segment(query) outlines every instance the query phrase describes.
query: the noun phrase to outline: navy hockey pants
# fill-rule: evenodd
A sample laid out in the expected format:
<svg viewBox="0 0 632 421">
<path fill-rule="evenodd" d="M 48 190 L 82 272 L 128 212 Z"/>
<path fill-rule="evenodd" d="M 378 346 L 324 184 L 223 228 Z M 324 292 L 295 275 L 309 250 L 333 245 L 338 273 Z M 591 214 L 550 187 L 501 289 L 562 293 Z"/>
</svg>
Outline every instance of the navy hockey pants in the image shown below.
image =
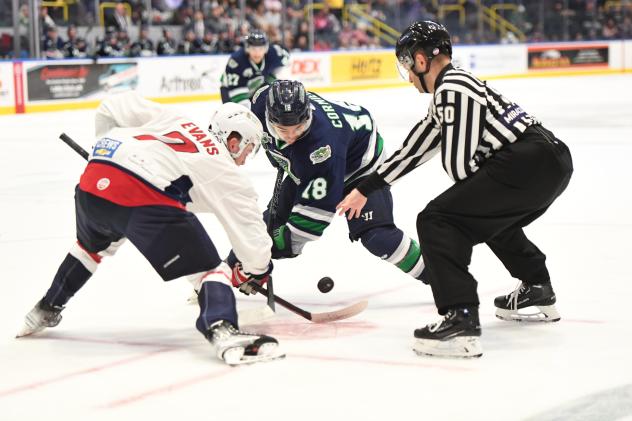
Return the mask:
<svg viewBox="0 0 632 421">
<path fill-rule="evenodd" d="M 77 187 L 75 196 L 76 208 L 77 239 L 87 252 L 96 253 L 105 250 L 113 243 L 126 237 L 143 254 L 163 280 L 167 281 L 183 276 L 210 270 L 220 264 L 221 260 L 213 243 L 198 219 L 193 213 L 170 206 L 151 206 L 129 207 L 121 206 L 83 191 Z"/>
</svg>

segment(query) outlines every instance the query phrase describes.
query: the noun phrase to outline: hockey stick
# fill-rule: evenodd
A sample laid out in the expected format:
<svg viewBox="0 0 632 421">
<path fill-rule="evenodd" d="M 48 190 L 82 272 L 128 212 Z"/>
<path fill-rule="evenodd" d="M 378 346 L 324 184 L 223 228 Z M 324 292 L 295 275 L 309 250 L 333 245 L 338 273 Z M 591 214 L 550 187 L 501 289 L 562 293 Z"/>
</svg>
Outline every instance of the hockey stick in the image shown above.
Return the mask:
<svg viewBox="0 0 632 421">
<path fill-rule="evenodd" d="M 316 313 L 309 312 L 290 303 L 278 296 L 274 296 L 276 302 L 290 311 L 302 317 L 315 323 L 325 323 L 349 318 L 362 312 L 368 306 L 368 301 L 364 300 L 338 310 L 330 312 Z M 268 290 L 253 282 L 251 284 L 254 290 L 266 296 L 271 293 Z"/>
<path fill-rule="evenodd" d="M 89 157 L 89 153 L 67 135 L 63 133 L 58 137 L 76 152 L 80 155 L 87 161 Z"/>
<path fill-rule="evenodd" d="M 273 238 L 273 233 L 274 223 L 276 219 L 279 196 L 283 179 L 284 171 L 282 168 L 278 168 L 276 179 L 272 196 L 270 203 L 267 224 L 267 228 L 270 238 Z M 273 288 L 272 277 L 269 278 L 267 289 L 269 293 L 267 303 L 270 308 L 274 311 L 275 309 L 275 297 Z"/>
<path fill-rule="evenodd" d="M 364 300 L 339 310 L 331 312 L 319 313 L 311 313 L 296 306 L 276 295 L 270 289 L 270 291 L 253 282 L 251 283 L 253 289 L 265 296 L 269 299 L 270 296 L 281 305 L 290 311 L 302 317 L 315 323 L 321 323 L 345 319 L 353 316 L 363 311 L 368 306 L 368 301 Z M 86 160 L 88 160 L 89 155 L 87 151 L 78 144 L 63 132 L 59 137 L 65 143 Z"/>
</svg>

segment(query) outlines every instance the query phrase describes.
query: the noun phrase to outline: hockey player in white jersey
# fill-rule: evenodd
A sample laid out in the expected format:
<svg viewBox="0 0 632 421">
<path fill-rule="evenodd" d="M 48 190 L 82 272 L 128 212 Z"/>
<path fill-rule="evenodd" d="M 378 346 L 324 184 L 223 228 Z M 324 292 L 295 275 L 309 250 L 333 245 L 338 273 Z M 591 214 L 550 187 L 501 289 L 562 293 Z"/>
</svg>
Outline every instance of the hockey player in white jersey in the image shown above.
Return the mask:
<svg viewBox="0 0 632 421">
<path fill-rule="evenodd" d="M 26 316 L 25 325 L 18 337 L 29 335 L 59 324 L 64 306 L 94 273 L 103 257 L 112 255 L 127 238 L 143 254 L 165 282 L 186 275 L 199 293 L 200 314 L 195 326 L 212 344 L 218 357 L 232 365 L 282 357 L 276 339 L 263 335 L 248 334 L 239 330 L 233 286 L 249 291 L 251 282 L 265 283 L 271 271 L 271 241 L 257 205 L 257 194 L 249 181 L 237 168 L 259 148 L 263 132 L 261 123 L 246 107 L 233 103 L 222 104 L 213 114 L 209 128 L 132 93 L 126 93 L 104 100 L 96 112 L 95 126 L 97 140 L 75 192 L 77 240 L 60 266 L 47 293 Z M 222 225 L 241 264 L 232 269 L 222 262 L 212 241 L 193 212 L 210 212 L 215 214 Z"/>
</svg>

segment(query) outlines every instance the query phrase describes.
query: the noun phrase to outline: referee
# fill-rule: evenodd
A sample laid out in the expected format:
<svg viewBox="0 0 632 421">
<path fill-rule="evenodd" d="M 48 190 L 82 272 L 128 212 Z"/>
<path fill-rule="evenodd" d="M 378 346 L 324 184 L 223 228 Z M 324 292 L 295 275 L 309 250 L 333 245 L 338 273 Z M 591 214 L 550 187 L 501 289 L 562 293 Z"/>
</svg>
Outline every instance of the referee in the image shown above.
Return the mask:
<svg viewBox="0 0 632 421">
<path fill-rule="evenodd" d="M 508 295 L 495 298 L 496 316 L 504 320 L 553 322 L 560 319 L 554 305 L 556 301 L 543 253 L 525 236 L 522 228 L 541 216 L 567 186 L 573 170 L 571 156 L 567 147 L 532 116 L 470 73 L 453 67 L 451 63 L 452 48 L 449 34 L 443 25 L 430 21 L 414 22 L 403 32 L 395 46 L 399 69 L 419 92 L 434 95 L 427 116 L 413 127 L 400 148 L 338 205 L 339 214 L 349 211 L 348 218 L 358 217 L 369 193 L 386 185 L 390 185 L 440 152 L 443 168 L 456 183 L 430 202 L 417 218 L 417 228 L 427 273 L 441 320 L 416 330 L 414 350 L 419 354 L 459 357 L 479 357 L 482 353 L 478 307 L 477 282 L 468 270 L 474 245 L 485 242 L 513 276 L 521 281 L 517 289 Z M 518 311 L 529 307 L 529 314 Z"/>
</svg>

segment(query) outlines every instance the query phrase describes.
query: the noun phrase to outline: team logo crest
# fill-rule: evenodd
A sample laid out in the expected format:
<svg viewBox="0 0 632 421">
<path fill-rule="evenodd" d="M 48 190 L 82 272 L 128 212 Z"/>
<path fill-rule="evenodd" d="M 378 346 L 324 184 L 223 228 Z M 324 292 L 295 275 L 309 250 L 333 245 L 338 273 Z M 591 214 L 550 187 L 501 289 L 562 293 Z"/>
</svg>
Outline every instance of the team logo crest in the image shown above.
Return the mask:
<svg viewBox="0 0 632 421">
<path fill-rule="evenodd" d="M 319 148 L 310 154 L 310 159 L 313 164 L 316 164 L 321 163 L 325 161 L 331 157 L 331 149 L 330 145 L 327 145 Z"/>
<path fill-rule="evenodd" d="M 253 70 L 250 68 L 248 68 L 244 70 L 243 75 L 245 78 L 249 78 L 253 76 Z"/>
<path fill-rule="evenodd" d="M 107 189 L 110 185 L 110 179 L 106 178 L 102 178 L 98 180 L 96 185 L 97 189 L 101 191 Z"/>
<path fill-rule="evenodd" d="M 98 140 L 94 147 L 92 154 L 95 157 L 100 157 L 111 158 L 121 144 L 121 142 L 108 138 L 103 138 Z"/>
</svg>

